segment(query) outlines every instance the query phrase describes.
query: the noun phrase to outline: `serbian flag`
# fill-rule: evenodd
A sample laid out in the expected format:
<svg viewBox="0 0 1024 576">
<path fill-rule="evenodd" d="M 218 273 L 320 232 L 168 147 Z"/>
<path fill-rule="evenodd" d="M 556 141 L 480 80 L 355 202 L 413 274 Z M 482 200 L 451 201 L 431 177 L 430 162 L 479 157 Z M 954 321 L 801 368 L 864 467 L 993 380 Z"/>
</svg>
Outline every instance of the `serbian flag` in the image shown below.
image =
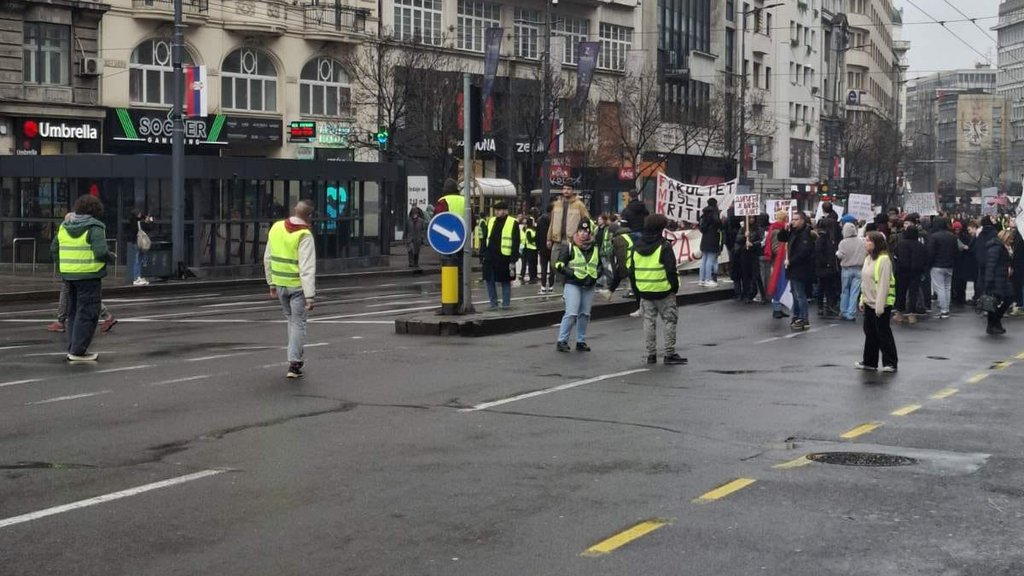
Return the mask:
<svg viewBox="0 0 1024 576">
<path fill-rule="evenodd" d="M 208 112 L 207 87 L 207 75 L 205 66 L 186 66 L 183 68 L 185 79 L 184 115 L 191 118 L 207 116 Z"/>
<path fill-rule="evenodd" d="M 785 263 L 787 255 L 787 244 L 780 243 L 778 252 L 773 262 L 772 269 L 767 288 L 768 295 L 774 300 L 782 303 L 788 308 L 792 308 L 792 297 L 789 282 L 786 276 Z"/>
</svg>

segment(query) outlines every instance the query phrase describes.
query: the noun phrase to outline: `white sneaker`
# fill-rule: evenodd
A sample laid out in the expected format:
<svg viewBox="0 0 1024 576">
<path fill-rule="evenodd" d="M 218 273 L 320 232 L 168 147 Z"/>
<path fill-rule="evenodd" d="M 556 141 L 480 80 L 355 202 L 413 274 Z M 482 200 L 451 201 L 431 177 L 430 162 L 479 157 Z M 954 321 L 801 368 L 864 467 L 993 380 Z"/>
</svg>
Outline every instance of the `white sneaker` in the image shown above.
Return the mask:
<svg viewBox="0 0 1024 576">
<path fill-rule="evenodd" d="M 718 283 L 714 281 L 709 281 L 704 284 L 705 287 L 711 287 L 711 288 L 719 286 L 718 285 Z"/>
<path fill-rule="evenodd" d="M 640 318 L 641 316 L 641 311 L 642 310 L 638 309 L 637 310 L 631 313 L 630 316 L 631 317 L 636 318 Z"/>
<path fill-rule="evenodd" d="M 149 285 L 149 281 L 142 277 L 138 277 L 133 283 L 133 285 L 138 286 L 144 286 Z"/>
<path fill-rule="evenodd" d="M 68 354 L 66 359 L 70 362 L 95 362 L 98 358 L 98 353 L 87 353 L 82 355 Z"/>
<path fill-rule="evenodd" d="M 520 281 L 516 280 L 512 280 L 510 284 L 511 287 L 520 287 L 521 285 Z"/>
<path fill-rule="evenodd" d="M 543 295 L 547 293 L 547 288 L 542 286 L 539 290 L 538 293 L 539 295 Z"/>
</svg>

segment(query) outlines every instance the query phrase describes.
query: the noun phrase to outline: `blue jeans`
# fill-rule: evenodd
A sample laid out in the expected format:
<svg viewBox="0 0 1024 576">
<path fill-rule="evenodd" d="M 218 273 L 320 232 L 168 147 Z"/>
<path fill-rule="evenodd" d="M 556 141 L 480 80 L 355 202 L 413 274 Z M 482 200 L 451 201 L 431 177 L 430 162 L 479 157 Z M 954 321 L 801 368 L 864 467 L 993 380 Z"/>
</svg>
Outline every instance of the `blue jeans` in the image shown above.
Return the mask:
<svg viewBox="0 0 1024 576">
<path fill-rule="evenodd" d="M 808 323 L 808 307 L 807 284 L 799 280 L 791 279 L 790 282 L 793 299 L 793 305 L 792 316 L 794 320 L 798 319 Z"/>
<path fill-rule="evenodd" d="M 719 254 L 716 252 L 704 252 L 701 260 L 699 278 L 701 282 L 705 282 L 712 281 L 718 269 L 718 258 Z"/>
<path fill-rule="evenodd" d="M 491 308 L 498 307 L 497 289 L 497 285 L 500 284 L 502 288 L 502 307 L 506 308 L 510 308 L 511 292 L 511 286 L 510 282 L 502 282 L 498 283 L 490 279 L 485 282 Z"/>
<path fill-rule="evenodd" d="M 582 343 L 586 342 L 586 332 L 590 319 L 590 315 L 595 291 L 595 287 L 583 287 L 567 282 L 564 287 L 565 313 L 560 325 L 558 338 L 559 342 L 568 342 L 571 330 L 574 323 L 576 324 L 576 343 Z"/>
<path fill-rule="evenodd" d="M 856 318 L 858 309 L 861 284 L 861 267 L 843 267 L 841 274 L 842 289 L 841 294 L 840 311 L 843 317 L 851 320 Z"/>
<path fill-rule="evenodd" d="M 305 307 L 306 301 L 302 287 L 277 287 L 278 297 L 285 315 L 288 321 L 288 362 L 293 363 L 299 363 L 303 361 L 306 332 L 307 312 Z"/>
<path fill-rule="evenodd" d="M 146 252 L 140 251 L 135 243 L 127 243 L 128 255 L 126 263 L 129 269 L 129 279 L 132 283 L 137 279 L 142 276 L 142 269 L 147 256 Z"/>
</svg>

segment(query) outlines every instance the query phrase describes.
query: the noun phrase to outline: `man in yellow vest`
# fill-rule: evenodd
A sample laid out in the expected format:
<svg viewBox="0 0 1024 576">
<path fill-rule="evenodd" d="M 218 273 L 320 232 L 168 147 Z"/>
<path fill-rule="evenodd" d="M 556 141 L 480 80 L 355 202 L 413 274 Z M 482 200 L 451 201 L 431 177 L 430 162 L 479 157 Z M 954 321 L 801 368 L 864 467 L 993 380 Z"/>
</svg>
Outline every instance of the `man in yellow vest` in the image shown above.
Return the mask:
<svg viewBox="0 0 1024 576">
<path fill-rule="evenodd" d="M 664 363 L 670 365 L 682 365 L 687 363 L 687 359 L 679 356 L 675 349 L 678 318 L 676 295 L 680 286 L 675 255 L 669 242 L 663 236 L 668 221 L 664 215 L 654 214 L 645 218 L 642 236 L 636 242 L 627 261 L 633 290 L 640 298 L 648 364 L 657 364 L 657 320 L 660 316 L 664 326 Z"/>
<path fill-rule="evenodd" d="M 300 378 L 303 374 L 303 360 L 306 332 L 307 312 L 314 309 L 316 264 L 316 256 L 314 242 L 310 227 L 315 205 L 309 200 L 301 200 L 295 206 L 292 217 L 275 223 L 269 231 L 264 257 L 264 266 L 271 297 L 279 299 L 288 322 L 288 364 L 287 378 Z"/>
<path fill-rule="evenodd" d="M 62 279 L 68 285 L 66 330 L 68 343 L 67 360 L 73 362 L 95 362 L 99 355 L 88 351 L 95 331 L 100 312 L 102 280 L 106 275 L 107 264 L 115 262 L 107 247 L 105 226 L 100 220 L 103 215 L 103 205 L 99 199 L 89 195 L 83 195 L 77 199 L 73 208 L 74 215 L 61 225 L 51 245 L 51 251 Z"/>
<path fill-rule="evenodd" d="M 443 195 L 438 201 L 434 209 L 435 215 L 444 212 L 450 212 L 459 216 L 466 220 L 465 209 L 465 199 L 461 192 L 457 181 L 452 178 L 446 178 L 443 187 Z M 461 310 L 466 300 L 463 290 L 464 267 L 463 250 L 455 254 L 447 257 L 442 257 L 442 265 L 454 263 L 458 268 L 458 277 L 459 293 L 458 305 Z M 467 231 L 472 229 L 473 221 L 464 221 Z M 467 240 L 467 246 L 472 252 L 473 244 Z M 480 240 L 476 239 L 476 246 L 480 246 Z M 430 223 L 428 219 L 427 226 Z"/>
<path fill-rule="evenodd" d="M 483 274 L 487 289 L 491 310 L 498 309 L 497 290 L 498 283 L 502 286 L 502 309 L 509 310 L 511 302 L 511 282 L 515 277 L 515 263 L 518 258 L 521 241 L 519 227 L 516 219 L 509 216 L 507 204 L 503 201 L 499 201 L 494 204 L 495 216 L 487 219 L 481 252 L 483 260 Z"/>
</svg>

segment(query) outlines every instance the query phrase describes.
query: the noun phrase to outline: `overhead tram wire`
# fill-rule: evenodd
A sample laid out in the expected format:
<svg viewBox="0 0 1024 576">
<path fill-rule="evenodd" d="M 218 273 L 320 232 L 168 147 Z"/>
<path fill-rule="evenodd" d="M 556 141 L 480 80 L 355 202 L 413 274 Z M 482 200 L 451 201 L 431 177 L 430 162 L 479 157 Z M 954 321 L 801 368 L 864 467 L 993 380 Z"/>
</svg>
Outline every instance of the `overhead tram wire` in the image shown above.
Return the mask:
<svg viewBox="0 0 1024 576">
<path fill-rule="evenodd" d="M 962 16 L 966 18 L 970 19 L 971 23 L 990 39 L 994 42 L 998 42 L 996 38 L 991 35 L 989 31 L 986 30 L 977 24 L 977 19 L 972 18 L 962 11 L 949 0 L 944 0 L 945 3 L 951 7 L 958 13 Z"/>
<path fill-rule="evenodd" d="M 986 63 L 990 66 L 992 65 L 991 59 L 986 55 L 982 53 L 947 26 L 946 23 L 952 21 L 940 21 L 917 5 L 913 0 L 906 0 L 909 4 L 926 16 L 932 19 L 934 23 L 938 24 L 950 34 L 974 52 L 983 58 Z M 972 21 L 969 18 L 965 21 Z"/>
</svg>

